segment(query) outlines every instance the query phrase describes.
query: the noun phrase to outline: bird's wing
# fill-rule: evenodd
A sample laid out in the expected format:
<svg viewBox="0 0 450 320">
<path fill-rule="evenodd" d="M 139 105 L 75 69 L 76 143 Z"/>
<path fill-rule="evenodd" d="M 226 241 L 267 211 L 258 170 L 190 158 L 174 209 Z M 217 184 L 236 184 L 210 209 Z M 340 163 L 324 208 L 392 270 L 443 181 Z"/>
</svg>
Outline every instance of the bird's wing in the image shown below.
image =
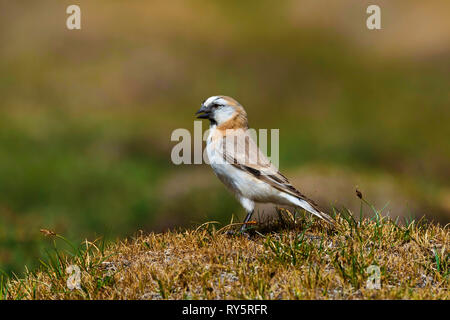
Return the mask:
<svg viewBox="0 0 450 320">
<path fill-rule="evenodd" d="M 223 159 L 228 163 L 241 170 L 245 171 L 254 177 L 268 184 L 278 190 L 284 192 L 307 202 L 316 210 L 320 213 L 321 211 L 315 202 L 308 198 L 290 184 L 288 180 L 267 158 L 261 151 L 251 137 L 247 130 L 235 130 L 234 134 L 227 134 L 223 136 L 222 150 L 223 154 Z"/>
</svg>

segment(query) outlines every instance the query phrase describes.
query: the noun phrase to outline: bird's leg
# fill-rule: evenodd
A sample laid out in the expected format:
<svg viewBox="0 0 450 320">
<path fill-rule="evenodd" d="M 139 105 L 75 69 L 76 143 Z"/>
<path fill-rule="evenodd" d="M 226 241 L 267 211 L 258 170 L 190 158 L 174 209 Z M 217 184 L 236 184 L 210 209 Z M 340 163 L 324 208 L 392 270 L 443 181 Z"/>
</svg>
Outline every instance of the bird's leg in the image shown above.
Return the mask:
<svg viewBox="0 0 450 320">
<path fill-rule="evenodd" d="M 242 233 L 246 231 L 246 223 L 250 220 L 252 215 L 254 211 L 254 210 L 248 212 L 246 218 L 245 218 L 242 226 L 240 230 L 241 234 Z"/>
</svg>

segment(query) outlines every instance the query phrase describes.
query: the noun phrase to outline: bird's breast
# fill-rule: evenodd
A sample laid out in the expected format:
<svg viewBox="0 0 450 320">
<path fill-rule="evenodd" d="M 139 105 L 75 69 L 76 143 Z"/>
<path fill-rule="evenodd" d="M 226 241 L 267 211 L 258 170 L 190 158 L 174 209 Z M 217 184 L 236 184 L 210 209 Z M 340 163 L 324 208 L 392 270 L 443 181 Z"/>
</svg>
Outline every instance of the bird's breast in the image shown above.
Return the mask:
<svg viewBox="0 0 450 320">
<path fill-rule="evenodd" d="M 223 155 L 223 136 L 214 131 L 213 130 L 208 138 L 206 147 L 209 163 L 216 175 L 227 188 L 235 194 L 259 202 L 267 202 L 278 197 L 279 191 L 273 188 L 248 172 L 225 161 Z"/>
</svg>

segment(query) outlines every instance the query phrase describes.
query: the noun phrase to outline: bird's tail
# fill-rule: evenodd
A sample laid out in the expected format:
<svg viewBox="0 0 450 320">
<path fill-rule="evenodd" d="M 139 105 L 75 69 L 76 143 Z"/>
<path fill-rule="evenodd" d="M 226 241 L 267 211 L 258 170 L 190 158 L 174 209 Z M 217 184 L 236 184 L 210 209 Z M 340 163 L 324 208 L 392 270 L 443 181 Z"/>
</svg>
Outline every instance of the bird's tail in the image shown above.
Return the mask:
<svg viewBox="0 0 450 320">
<path fill-rule="evenodd" d="M 318 214 L 316 210 L 316 213 L 312 213 L 314 214 L 327 222 L 332 225 L 335 226 L 335 221 L 327 214 L 323 212 L 318 212 Z"/>
<path fill-rule="evenodd" d="M 335 226 L 335 221 L 327 214 L 315 208 L 307 201 L 303 199 L 299 198 L 295 198 L 296 201 L 294 201 L 297 206 L 300 207 L 305 210 L 320 218 L 333 226 Z"/>
</svg>

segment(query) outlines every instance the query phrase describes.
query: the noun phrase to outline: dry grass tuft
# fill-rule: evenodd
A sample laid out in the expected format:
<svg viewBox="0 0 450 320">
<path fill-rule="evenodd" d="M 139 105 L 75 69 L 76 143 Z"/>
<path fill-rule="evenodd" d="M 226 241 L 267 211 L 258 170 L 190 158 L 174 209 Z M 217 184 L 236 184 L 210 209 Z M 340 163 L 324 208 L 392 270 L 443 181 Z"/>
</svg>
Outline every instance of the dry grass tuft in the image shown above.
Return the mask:
<svg viewBox="0 0 450 320">
<path fill-rule="evenodd" d="M 212 222 L 193 230 L 146 235 L 141 233 L 130 239 L 106 245 L 97 241 L 93 243 L 87 241 L 74 250 L 73 256 L 56 251 L 54 258 L 42 263 L 42 267 L 36 272 L 29 272 L 24 279 L 11 279 L 5 282 L 0 291 L 1 297 L 8 299 L 448 299 L 449 269 L 449 228 L 423 222 L 409 222 L 404 227 L 385 217 L 378 217 L 356 221 L 349 212 L 336 215 L 338 228 L 332 231 L 322 222 L 305 215 L 295 217 L 287 211 L 280 211 L 280 220 L 271 226 L 271 231 L 260 229 L 253 230 L 250 237 L 240 235 L 230 236 L 226 234 L 226 228 L 219 231 Z M 371 264 L 379 267 L 381 289 L 369 289 L 367 284 Z M 80 272 L 80 289 L 68 289 L 68 282 L 78 280 L 66 272 L 69 265 L 79 266 Z M 56 234 L 56 239 L 66 240 Z"/>
</svg>

